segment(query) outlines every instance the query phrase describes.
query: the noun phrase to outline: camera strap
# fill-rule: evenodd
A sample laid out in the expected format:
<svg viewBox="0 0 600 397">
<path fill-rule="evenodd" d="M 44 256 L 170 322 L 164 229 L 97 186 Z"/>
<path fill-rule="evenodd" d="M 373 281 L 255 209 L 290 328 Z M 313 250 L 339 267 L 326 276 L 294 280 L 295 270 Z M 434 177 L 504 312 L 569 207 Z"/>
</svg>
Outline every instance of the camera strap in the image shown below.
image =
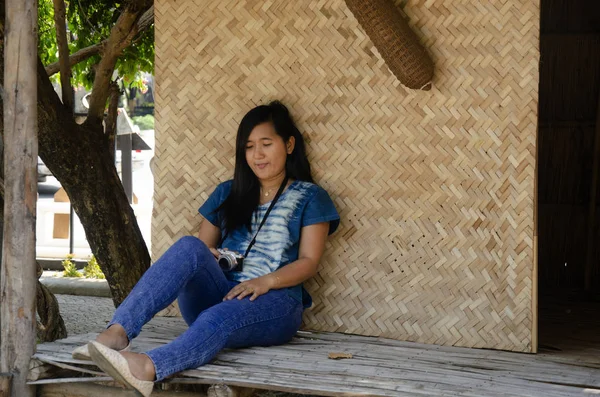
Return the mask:
<svg viewBox="0 0 600 397">
<path fill-rule="evenodd" d="M 249 245 L 244 255 L 246 257 L 255 243 L 256 242 L 256 238 L 260 230 L 266 221 L 269 214 L 275 205 L 277 201 L 281 195 L 288 181 L 288 177 L 286 176 L 279 188 L 276 194 L 266 212 L 257 230 L 257 231 Z"/>
</svg>

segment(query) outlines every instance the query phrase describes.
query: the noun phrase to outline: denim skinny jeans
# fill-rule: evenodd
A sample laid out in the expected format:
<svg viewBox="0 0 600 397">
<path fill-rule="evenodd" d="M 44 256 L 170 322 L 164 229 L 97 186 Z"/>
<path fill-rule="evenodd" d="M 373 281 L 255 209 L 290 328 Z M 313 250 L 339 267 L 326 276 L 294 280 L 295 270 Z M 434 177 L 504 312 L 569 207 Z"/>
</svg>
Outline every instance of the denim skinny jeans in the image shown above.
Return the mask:
<svg viewBox="0 0 600 397">
<path fill-rule="evenodd" d="M 177 298 L 182 315 L 189 327 L 185 332 L 169 343 L 144 353 L 154 362 L 157 381 L 177 372 L 206 364 L 224 348 L 235 348 L 276 345 L 288 342 L 300 327 L 303 308 L 302 304 L 288 294 L 286 289 L 272 290 L 250 302 L 249 297 L 239 300 L 221 301 L 236 283 L 227 279 L 207 246 L 196 237 L 188 236 L 180 239 L 163 254 L 144 274 L 128 296 L 117 309 L 108 327 L 118 323 L 125 329 L 129 341 L 138 336 L 143 325 Z"/>
</svg>

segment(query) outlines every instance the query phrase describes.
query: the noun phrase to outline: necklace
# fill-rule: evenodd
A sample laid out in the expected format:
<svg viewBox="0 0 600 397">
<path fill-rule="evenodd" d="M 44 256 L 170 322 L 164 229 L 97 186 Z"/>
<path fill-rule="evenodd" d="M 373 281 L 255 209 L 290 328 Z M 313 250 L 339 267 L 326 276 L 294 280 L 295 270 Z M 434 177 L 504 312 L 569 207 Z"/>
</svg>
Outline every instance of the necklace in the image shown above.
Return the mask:
<svg viewBox="0 0 600 397">
<path fill-rule="evenodd" d="M 261 192 L 261 196 L 262 195 L 265 197 L 269 197 L 270 194 L 276 189 L 278 189 L 283 181 L 279 184 L 271 187 L 267 189 L 266 189 L 263 187 L 260 188 Z"/>
<path fill-rule="evenodd" d="M 265 193 L 264 191 L 264 196 L 267 197 L 268 197 L 273 190 L 275 188 L 272 188 L 268 189 Z"/>
<path fill-rule="evenodd" d="M 263 196 L 267 197 L 276 189 L 278 189 L 280 185 L 275 185 L 277 186 L 273 186 L 268 189 L 265 189 L 261 187 L 261 191 Z"/>
</svg>

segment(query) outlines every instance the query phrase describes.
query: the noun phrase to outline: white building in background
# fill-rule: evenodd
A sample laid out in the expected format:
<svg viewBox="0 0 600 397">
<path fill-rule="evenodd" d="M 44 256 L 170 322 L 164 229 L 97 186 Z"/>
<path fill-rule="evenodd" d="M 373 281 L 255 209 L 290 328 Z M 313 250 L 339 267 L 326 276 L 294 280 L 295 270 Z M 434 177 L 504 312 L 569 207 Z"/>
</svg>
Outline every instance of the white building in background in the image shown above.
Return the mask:
<svg viewBox="0 0 600 397">
<path fill-rule="evenodd" d="M 60 192 L 55 200 L 54 194 L 38 194 L 36 231 L 37 235 L 36 248 L 36 255 L 38 259 L 45 259 L 54 258 L 63 259 L 70 251 L 70 243 L 68 226 L 70 209 L 70 204 L 66 201 L 60 201 Z M 133 193 L 138 202 L 131 205 L 135 213 L 139 227 L 149 250 L 151 249 L 151 221 L 153 202 L 154 181 L 150 166 L 150 162 L 154 154 L 154 130 L 141 131 L 134 125 L 134 129 L 149 146 L 150 150 L 133 151 L 132 155 L 133 165 L 132 181 Z M 88 259 L 92 253 L 85 236 L 84 229 L 79 219 L 75 214 L 74 221 L 74 236 L 73 253 L 75 258 Z M 60 188 L 60 183 L 51 175 L 44 184 Z M 120 175 L 120 165 L 121 152 L 117 150 L 117 169 Z M 43 191 L 48 189 L 39 189 Z"/>
</svg>

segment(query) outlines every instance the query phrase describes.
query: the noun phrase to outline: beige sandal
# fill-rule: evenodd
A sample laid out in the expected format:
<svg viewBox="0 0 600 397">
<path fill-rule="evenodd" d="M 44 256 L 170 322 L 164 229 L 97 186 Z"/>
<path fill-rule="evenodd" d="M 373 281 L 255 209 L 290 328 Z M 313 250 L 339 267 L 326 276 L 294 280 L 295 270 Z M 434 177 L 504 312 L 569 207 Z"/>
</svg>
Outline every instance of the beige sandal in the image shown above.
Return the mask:
<svg viewBox="0 0 600 397">
<path fill-rule="evenodd" d="M 144 397 L 148 397 L 152 392 L 154 385 L 154 381 L 146 381 L 138 379 L 132 374 L 127 361 L 119 352 L 109 348 L 97 342 L 93 341 L 88 344 L 90 354 L 92 359 L 97 366 L 117 381 L 130 388 L 135 390 Z"/>
<path fill-rule="evenodd" d="M 72 352 L 72 356 L 74 359 L 81 360 L 85 360 L 90 361 L 91 359 L 90 354 L 88 348 L 89 342 L 88 344 L 75 348 Z M 118 350 L 118 352 L 129 351 L 131 346 L 131 342 L 129 342 L 127 346 L 124 348 L 120 350 Z"/>
</svg>

